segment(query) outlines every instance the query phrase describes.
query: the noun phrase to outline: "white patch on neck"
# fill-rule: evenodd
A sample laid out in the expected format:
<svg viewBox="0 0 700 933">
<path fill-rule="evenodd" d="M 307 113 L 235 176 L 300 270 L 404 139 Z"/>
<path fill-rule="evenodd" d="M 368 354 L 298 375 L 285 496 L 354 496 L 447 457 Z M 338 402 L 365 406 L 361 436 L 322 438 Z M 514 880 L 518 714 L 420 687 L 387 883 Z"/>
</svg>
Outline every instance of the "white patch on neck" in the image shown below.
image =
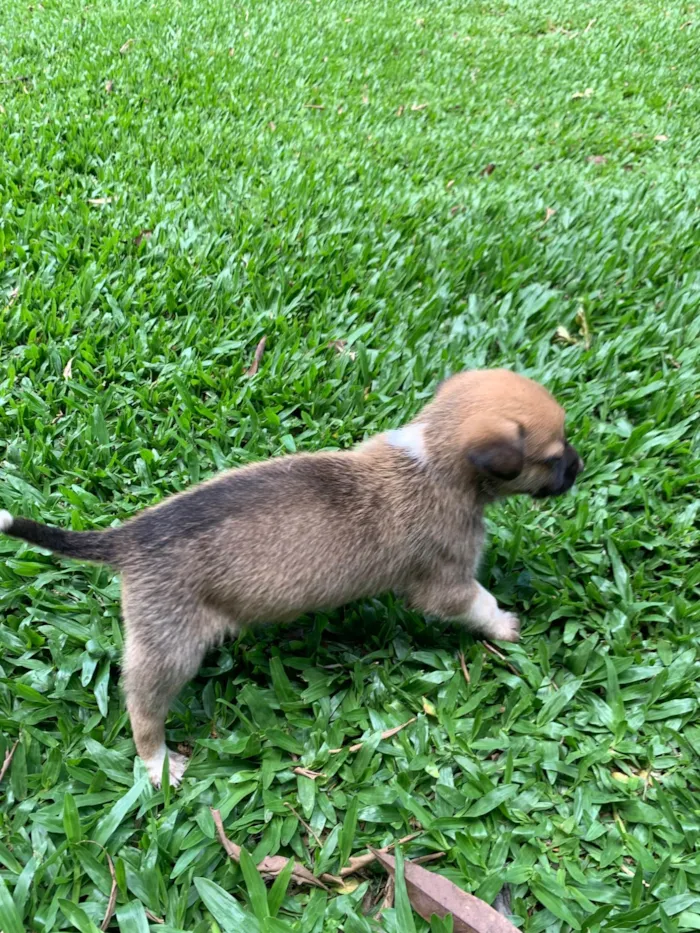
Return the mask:
<svg viewBox="0 0 700 933">
<path fill-rule="evenodd" d="M 405 452 L 418 463 L 425 464 L 428 460 L 424 435 L 425 425 L 418 423 L 412 424 L 404 425 L 404 427 L 387 432 L 387 440 L 390 445 Z"/>
</svg>

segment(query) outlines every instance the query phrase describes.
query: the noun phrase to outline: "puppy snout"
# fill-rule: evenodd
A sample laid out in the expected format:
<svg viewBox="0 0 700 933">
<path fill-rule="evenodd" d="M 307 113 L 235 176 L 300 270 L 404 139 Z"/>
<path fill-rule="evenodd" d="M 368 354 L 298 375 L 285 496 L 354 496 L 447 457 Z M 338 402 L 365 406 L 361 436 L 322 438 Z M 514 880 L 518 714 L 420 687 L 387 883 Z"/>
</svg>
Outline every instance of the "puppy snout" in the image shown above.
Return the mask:
<svg viewBox="0 0 700 933">
<path fill-rule="evenodd" d="M 565 450 L 565 473 L 568 479 L 570 477 L 574 478 L 584 470 L 584 463 L 581 457 L 573 446 L 567 444 Z"/>
</svg>

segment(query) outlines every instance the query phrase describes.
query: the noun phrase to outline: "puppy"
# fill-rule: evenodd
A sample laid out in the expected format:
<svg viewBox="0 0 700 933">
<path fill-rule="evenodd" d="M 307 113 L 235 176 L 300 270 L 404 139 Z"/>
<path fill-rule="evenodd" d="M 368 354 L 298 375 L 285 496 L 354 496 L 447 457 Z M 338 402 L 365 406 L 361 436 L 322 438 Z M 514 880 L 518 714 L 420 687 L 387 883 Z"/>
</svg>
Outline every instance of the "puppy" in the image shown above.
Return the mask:
<svg viewBox="0 0 700 933">
<path fill-rule="evenodd" d="M 170 781 L 179 784 L 187 759 L 166 748 L 164 724 L 169 705 L 184 683 L 195 675 L 208 647 L 248 625 L 291 620 L 303 613 L 336 607 L 349 601 L 394 590 L 418 611 L 461 623 L 484 638 L 516 642 L 520 623 L 514 614 L 500 610 L 495 599 L 475 578 L 484 540 L 483 507 L 499 497 L 525 492 L 537 497 L 561 494 L 572 486 L 584 463 L 564 435 L 565 412 L 542 386 L 507 370 L 468 371 L 445 380 L 434 398 L 410 424 L 373 437 L 349 451 L 291 455 L 229 471 L 141 512 L 121 527 L 95 532 L 63 531 L 0 511 L 0 531 L 73 558 L 110 564 L 121 572 L 126 641 L 123 671 L 126 700 L 136 747 L 154 784 L 159 785 L 165 756 L 169 755 Z"/>
</svg>

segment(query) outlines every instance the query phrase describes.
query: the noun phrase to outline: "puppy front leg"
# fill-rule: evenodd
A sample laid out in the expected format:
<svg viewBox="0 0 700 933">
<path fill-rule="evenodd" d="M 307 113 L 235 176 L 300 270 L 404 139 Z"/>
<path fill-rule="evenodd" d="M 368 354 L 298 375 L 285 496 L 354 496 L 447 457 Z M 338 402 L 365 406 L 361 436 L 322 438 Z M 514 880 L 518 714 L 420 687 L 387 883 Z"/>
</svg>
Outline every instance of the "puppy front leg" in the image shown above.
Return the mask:
<svg viewBox="0 0 700 933">
<path fill-rule="evenodd" d="M 518 642 L 520 625 L 517 615 L 500 609 L 494 596 L 476 581 L 472 581 L 466 584 L 448 584 L 437 582 L 413 588 L 409 595 L 414 606 L 429 614 L 436 615 L 444 619 L 459 622 L 469 629 L 490 639 L 513 642 Z"/>
<path fill-rule="evenodd" d="M 516 614 L 502 610 L 493 595 L 476 581 L 471 584 L 472 599 L 464 616 L 460 617 L 459 621 L 463 621 L 467 626 L 492 639 L 513 642 L 519 641 L 520 635 L 520 622 Z"/>
</svg>

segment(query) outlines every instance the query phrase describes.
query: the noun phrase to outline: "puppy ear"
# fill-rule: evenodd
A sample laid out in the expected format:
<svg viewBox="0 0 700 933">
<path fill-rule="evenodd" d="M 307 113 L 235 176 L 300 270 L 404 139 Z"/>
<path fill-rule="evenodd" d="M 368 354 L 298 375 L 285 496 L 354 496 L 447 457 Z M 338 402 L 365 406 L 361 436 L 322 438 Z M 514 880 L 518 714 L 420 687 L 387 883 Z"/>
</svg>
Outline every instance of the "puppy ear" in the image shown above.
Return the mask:
<svg viewBox="0 0 700 933">
<path fill-rule="evenodd" d="M 513 480 L 521 473 L 524 465 L 524 428 L 515 422 L 497 419 L 489 423 L 480 418 L 480 424 L 476 426 L 472 437 L 467 441 L 466 454 L 469 461 L 478 472 L 496 479 Z"/>
</svg>

